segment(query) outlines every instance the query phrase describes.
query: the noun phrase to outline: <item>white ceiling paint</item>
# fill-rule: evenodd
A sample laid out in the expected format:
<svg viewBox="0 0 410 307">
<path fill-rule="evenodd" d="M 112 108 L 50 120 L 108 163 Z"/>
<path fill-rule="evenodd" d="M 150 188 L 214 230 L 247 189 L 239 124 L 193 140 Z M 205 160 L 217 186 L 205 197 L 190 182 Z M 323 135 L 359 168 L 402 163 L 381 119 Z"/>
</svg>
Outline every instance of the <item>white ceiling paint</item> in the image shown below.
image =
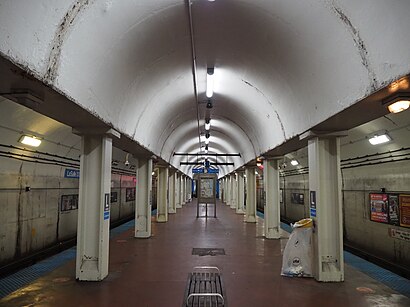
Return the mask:
<svg viewBox="0 0 410 307">
<path fill-rule="evenodd" d="M 194 39 L 197 57 L 199 102 L 205 99 L 205 74 L 207 66 L 214 66 L 216 74 L 214 105 L 211 117 L 217 119 L 214 129 L 221 151 L 241 152 L 243 158 L 239 163 L 244 163 L 300 134 L 350 106 L 392 81 L 410 72 L 410 39 L 405 30 L 410 27 L 408 16 L 410 1 L 335 1 L 313 0 L 300 1 L 258 0 L 249 1 L 231 0 L 209 2 L 205 0 L 193 1 Z M 113 127 L 176 166 L 179 160 L 171 159 L 174 151 L 198 151 L 197 110 L 193 87 L 188 19 L 185 1 L 158 0 L 122 1 L 87 0 L 50 2 L 46 1 L 1 0 L 0 5 L 0 53 L 67 96 L 72 100 Z M 204 120 L 204 105 L 200 105 L 200 119 Z"/>
</svg>

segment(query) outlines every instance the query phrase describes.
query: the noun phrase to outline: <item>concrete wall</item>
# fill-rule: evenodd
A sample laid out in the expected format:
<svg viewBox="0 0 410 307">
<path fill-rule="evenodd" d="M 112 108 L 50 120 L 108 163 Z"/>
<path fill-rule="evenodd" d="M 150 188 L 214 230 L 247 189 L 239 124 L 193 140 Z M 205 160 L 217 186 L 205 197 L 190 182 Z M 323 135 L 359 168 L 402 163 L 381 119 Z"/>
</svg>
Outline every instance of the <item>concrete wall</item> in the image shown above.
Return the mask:
<svg viewBox="0 0 410 307">
<path fill-rule="evenodd" d="M 77 218 L 78 210 L 61 211 L 62 195 L 69 195 L 78 194 L 79 179 L 64 178 L 64 167 L 48 165 L 38 165 L 37 163 L 16 161 L 9 158 L 0 157 L 0 266 L 9 262 L 43 249 L 64 240 L 75 238 L 77 227 Z M 135 176 L 112 174 L 112 192 L 118 192 L 117 202 L 113 203 L 111 209 L 111 221 L 115 221 L 126 217 L 133 216 L 136 201 L 125 201 L 125 191 L 127 187 L 135 187 Z M 19 164 L 18 172 L 9 171 L 14 164 Z M 26 191 L 26 187 L 30 187 L 30 191 Z"/>
<path fill-rule="evenodd" d="M 370 214 L 369 193 L 380 191 L 380 188 L 385 188 L 386 192 L 395 193 L 403 192 L 410 193 L 410 164 L 406 161 L 402 162 L 398 162 L 381 164 L 376 166 L 364 166 L 342 170 L 343 190 L 344 236 L 344 241 L 369 253 L 409 268 L 410 264 L 410 242 L 389 237 L 389 228 L 398 229 L 410 231 L 410 229 L 398 226 L 374 222 L 370 221 Z M 308 206 L 308 174 L 292 176 L 281 177 L 281 187 L 284 187 L 284 200 L 281 210 L 282 217 L 294 221 L 301 219 L 305 217 L 309 217 Z M 305 193 L 305 205 L 291 203 L 290 193 Z"/>
</svg>

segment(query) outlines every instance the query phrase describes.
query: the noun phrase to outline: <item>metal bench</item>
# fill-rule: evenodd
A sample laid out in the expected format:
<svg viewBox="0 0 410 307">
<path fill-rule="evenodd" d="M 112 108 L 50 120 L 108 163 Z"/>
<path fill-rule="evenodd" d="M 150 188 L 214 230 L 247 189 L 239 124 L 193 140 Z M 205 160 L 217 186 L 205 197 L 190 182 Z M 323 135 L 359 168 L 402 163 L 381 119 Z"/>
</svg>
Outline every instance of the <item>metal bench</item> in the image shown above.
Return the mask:
<svg viewBox="0 0 410 307">
<path fill-rule="evenodd" d="M 183 307 L 218 307 L 227 306 L 226 295 L 224 286 L 219 268 L 207 266 L 194 267 L 193 272 L 188 275 L 188 279 Z"/>
</svg>

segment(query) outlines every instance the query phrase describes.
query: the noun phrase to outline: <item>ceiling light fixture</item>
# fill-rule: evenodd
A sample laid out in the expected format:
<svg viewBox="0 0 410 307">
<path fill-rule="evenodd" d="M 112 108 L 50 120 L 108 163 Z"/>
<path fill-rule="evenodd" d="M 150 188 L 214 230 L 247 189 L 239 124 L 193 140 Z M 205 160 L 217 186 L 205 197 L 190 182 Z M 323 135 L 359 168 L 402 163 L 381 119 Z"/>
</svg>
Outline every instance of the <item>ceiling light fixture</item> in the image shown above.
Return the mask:
<svg viewBox="0 0 410 307">
<path fill-rule="evenodd" d="M 401 92 L 389 97 L 382 102 L 383 105 L 386 105 L 390 113 L 398 113 L 403 111 L 409 108 L 410 106 L 410 93 Z"/>
<path fill-rule="evenodd" d="M 30 146 L 37 147 L 41 144 L 42 140 L 38 138 L 33 136 L 23 135 L 22 135 L 19 140 L 20 143 Z"/>
<path fill-rule="evenodd" d="M 294 159 L 293 160 L 292 159 L 290 163 L 292 164 L 290 165 L 296 166 L 300 163 L 296 160 Z"/>
<path fill-rule="evenodd" d="M 213 96 L 213 91 L 214 73 L 214 68 L 208 68 L 207 71 L 207 84 L 206 95 L 209 99 L 210 98 Z"/>
<path fill-rule="evenodd" d="M 383 135 L 376 135 L 370 138 L 369 141 L 372 145 L 376 145 L 385 143 L 391 141 L 391 137 L 390 136 L 386 134 L 381 134 Z"/>
<path fill-rule="evenodd" d="M 205 130 L 210 130 L 210 125 L 211 127 L 210 120 L 211 119 L 206 119 L 205 124 Z"/>
<path fill-rule="evenodd" d="M 209 143 L 209 139 L 207 139 L 209 138 L 205 139 L 205 144 L 208 145 Z"/>
</svg>

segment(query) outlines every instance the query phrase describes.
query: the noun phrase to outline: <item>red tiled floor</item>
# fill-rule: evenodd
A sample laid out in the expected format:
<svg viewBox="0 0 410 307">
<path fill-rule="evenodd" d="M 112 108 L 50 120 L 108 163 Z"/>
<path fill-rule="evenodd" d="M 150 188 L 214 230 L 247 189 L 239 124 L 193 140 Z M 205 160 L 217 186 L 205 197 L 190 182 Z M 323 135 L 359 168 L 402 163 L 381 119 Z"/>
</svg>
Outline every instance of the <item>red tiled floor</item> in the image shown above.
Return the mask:
<svg viewBox="0 0 410 307">
<path fill-rule="evenodd" d="M 196 219 L 196 203 L 192 202 L 169 217 L 169 222 L 160 224 L 153 222 L 153 236 L 149 239 L 133 239 L 133 229 L 128 230 L 110 241 L 110 274 L 103 282 L 75 282 L 75 266 L 73 261 L 28 286 L 17 291 L 0 301 L 0 306 L 142 306 L 147 307 L 182 306 L 187 276 L 194 266 L 209 265 L 218 266 L 222 271 L 230 307 L 253 306 L 251 307 L 283 306 L 410 306 L 410 300 L 346 265 L 345 274 L 346 281 L 342 283 L 319 283 L 311 279 L 289 278 L 279 276 L 282 259 L 281 250 L 286 240 L 264 240 L 263 235 L 263 220 L 258 220 L 258 224 L 244 224 L 242 215 L 237 215 L 228 206 L 219 204 L 218 218 Z M 191 256 L 192 248 L 224 248 L 227 255 L 213 256 Z M 374 293 L 358 292 L 357 287 L 367 287 L 373 289 Z M 68 281 L 58 282 L 61 277 L 68 277 Z"/>
</svg>

